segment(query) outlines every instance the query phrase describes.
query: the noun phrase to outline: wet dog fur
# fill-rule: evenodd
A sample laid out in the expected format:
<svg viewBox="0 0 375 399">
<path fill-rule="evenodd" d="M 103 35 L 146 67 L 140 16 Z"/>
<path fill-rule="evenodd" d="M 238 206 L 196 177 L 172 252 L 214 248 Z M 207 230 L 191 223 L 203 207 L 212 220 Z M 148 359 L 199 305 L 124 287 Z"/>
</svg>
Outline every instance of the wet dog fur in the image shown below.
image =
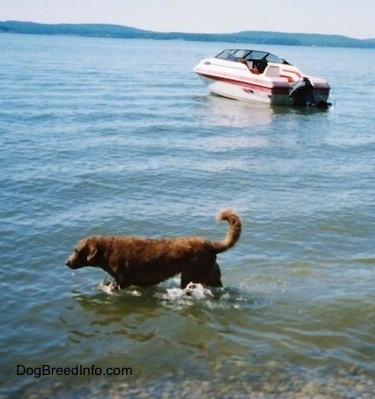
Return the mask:
<svg viewBox="0 0 375 399">
<path fill-rule="evenodd" d="M 218 221 L 226 220 L 230 226 L 224 240 L 215 242 L 199 237 L 191 237 L 156 239 L 128 236 L 119 237 L 113 236 L 93 236 L 82 239 L 66 262 L 67 266 L 72 269 L 76 269 L 88 266 L 100 267 L 113 277 L 118 288 L 123 289 L 132 285 L 143 287 L 152 286 L 181 273 L 181 288 L 185 288 L 190 283 L 199 283 L 206 286 L 217 287 L 222 286 L 220 269 L 216 261 L 216 255 L 234 246 L 240 237 L 242 227 L 240 218 L 231 210 L 223 210 L 217 216 Z"/>
</svg>

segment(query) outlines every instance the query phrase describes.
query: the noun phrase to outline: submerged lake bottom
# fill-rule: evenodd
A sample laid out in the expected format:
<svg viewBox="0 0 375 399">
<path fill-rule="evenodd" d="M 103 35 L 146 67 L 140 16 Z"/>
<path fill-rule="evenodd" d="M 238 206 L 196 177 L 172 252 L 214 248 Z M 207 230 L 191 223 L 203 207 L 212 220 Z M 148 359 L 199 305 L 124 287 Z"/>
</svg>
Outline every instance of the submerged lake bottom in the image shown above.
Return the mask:
<svg viewBox="0 0 375 399">
<path fill-rule="evenodd" d="M 320 333 L 321 346 L 326 349 L 309 348 L 311 338 L 320 332 L 307 332 L 300 349 L 291 348 L 291 353 L 275 346 L 283 346 L 283 331 L 280 335 L 263 328 L 273 320 L 264 320 L 270 307 L 280 310 L 287 304 L 274 303 L 281 300 L 279 296 L 268 297 L 264 292 L 255 294 L 248 290 L 228 287 L 212 289 L 198 285 L 190 285 L 184 289 L 177 288 L 179 282 L 177 278 L 150 289 L 129 288 L 123 291 L 113 290 L 110 280 L 106 279 L 91 288 L 91 297 L 78 291 L 73 294 L 77 303 L 91 313 L 95 306 L 106 310 L 110 304 L 118 311 L 122 309 L 124 314 L 104 314 L 96 308 L 95 313 L 100 315 L 91 325 L 103 326 L 102 336 L 110 341 L 112 334 L 137 341 L 140 346 L 139 350 L 128 348 L 126 357 L 122 348 L 115 350 L 105 359 L 96 359 L 95 364 L 82 366 L 80 358 L 64 372 L 48 364 L 25 370 L 20 367 L 19 371 L 29 375 L 22 382 L 0 392 L 0 397 L 24 398 L 144 398 L 203 398 L 296 399 L 373 398 L 375 384 L 372 369 L 338 360 L 337 366 L 332 359 L 332 337 L 324 337 L 324 332 Z M 89 338 L 90 334 L 84 334 L 82 325 L 81 331 L 72 331 L 75 342 Z M 133 333 L 128 332 L 133 322 L 123 322 L 123 316 L 149 327 L 140 329 L 133 326 Z M 245 332 L 237 331 L 239 324 L 247 330 L 252 323 L 254 329 L 246 339 Z M 241 322 L 244 310 L 253 317 L 252 322 Z M 273 343 L 274 348 L 266 348 L 270 340 L 280 340 L 279 344 Z M 338 359 L 343 359 L 340 350 L 336 348 Z M 251 335 L 254 340 L 253 344 L 249 343 Z M 155 320 L 151 327 L 149 319 Z M 286 327 L 279 324 L 281 331 Z M 271 318 L 275 316 L 270 308 Z"/>
<path fill-rule="evenodd" d="M 210 398 L 218 397 L 228 399 L 262 399 L 266 398 L 275 399 L 330 399 L 337 398 L 348 399 L 353 398 L 372 399 L 375 386 L 374 382 L 365 376 L 355 375 L 351 377 L 333 373 L 326 376 L 323 381 L 318 377 L 304 375 L 304 371 L 284 372 L 271 370 L 260 378 L 239 375 L 231 378 L 226 378 L 211 376 L 206 380 L 192 378 L 188 375 L 181 374 L 180 378 L 165 378 L 154 380 L 129 378 L 110 383 L 108 382 L 87 384 L 80 386 L 73 384 L 59 382 L 39 385 L 37 389 L 31 386 L 23 387 L 20 391 L 12 393 L 10 397 L 19 398 L 27 397 L 32 398 L 106 398 L 110 399 L 127 398 L 182 398 Z M 237 371 L 232 369 L 231 373 Z"/>
</svg>

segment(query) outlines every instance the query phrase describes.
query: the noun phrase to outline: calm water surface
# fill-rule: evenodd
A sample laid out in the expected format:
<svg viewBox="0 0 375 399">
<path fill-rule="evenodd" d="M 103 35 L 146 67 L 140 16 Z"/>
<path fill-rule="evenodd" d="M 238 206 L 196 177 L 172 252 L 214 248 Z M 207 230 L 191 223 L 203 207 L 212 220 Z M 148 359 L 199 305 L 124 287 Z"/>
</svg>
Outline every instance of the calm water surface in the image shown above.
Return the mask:
<svg viewBox="0 0 375 399">
<path fill-rule="evenodd" d="M 283 47 L 266 48 L 310 73 L 327 78 L 332 87 L 332 107 L 327 111 L 297 110 L 242 103 L 211 96 L 191 70 L 201 56 L 214 55 L 231 44 L 30 36 L 0 34 L 0 179 L 1 307 L 1 358 L 0 397 L 141 397 L 316 398 L 371 398 L 374 391 L 375 359 L 375 270 L 374 235 L 375 161 L 374 153 L 375 53 L 371 50 Z M 64 264 L 78 239 L 91 234 L 133 234 L 156 237 L 200 234 L 216 241 L 224 236 L 228 226 L 214 222 L 215 213 L 226 206 L 237 210 L 243 221 L 243 234 L 237 246 L 219 257 L 225 288 L 180 290 L 177 277 L 148 290 L 133 288 L 115 294 L 105 284 L 110 280 L 103 271 L 89 268 L 72 272 Z M 101 371 L 102 375 L 36 375 L 40 366 L 72 368 L 79 365 Z M 109 377 L 107 368 L 128 367 L 128 375 Z M 353 61 L 362 72 L 353 74 Z"/>
</svg>

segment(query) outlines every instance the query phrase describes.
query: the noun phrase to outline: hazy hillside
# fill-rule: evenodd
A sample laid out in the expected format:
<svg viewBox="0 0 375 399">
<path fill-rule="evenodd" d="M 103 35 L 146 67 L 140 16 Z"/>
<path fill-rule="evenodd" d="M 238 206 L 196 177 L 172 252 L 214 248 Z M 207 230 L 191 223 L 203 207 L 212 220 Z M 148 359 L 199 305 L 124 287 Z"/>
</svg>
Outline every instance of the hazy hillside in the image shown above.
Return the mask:
<svg viewBox="0 0 375 399">
<path fill-rule="evenodd" d="M 95 37 L 105 37 L 129 39 L 134 39 L 138 38 L 145 39 L 174 40 L 203 41 L 262 44 L 269 45 L 273 44 L 282 45 L 309 46 L 332 47 L 348 47 L 375 48 L 375 39 L 362 40 L 336 35 L 331 35 L 292 33 L 250 31 L 226 34 L 199 34 L 175 32 L 166 33 L 149 31 L 123 26 L 102 24 L 41 24 L 29 22 L 7 21 L 0 23 L 0 32 L 24 34 L 63 35 L 71 35 Z"/>
</svg>

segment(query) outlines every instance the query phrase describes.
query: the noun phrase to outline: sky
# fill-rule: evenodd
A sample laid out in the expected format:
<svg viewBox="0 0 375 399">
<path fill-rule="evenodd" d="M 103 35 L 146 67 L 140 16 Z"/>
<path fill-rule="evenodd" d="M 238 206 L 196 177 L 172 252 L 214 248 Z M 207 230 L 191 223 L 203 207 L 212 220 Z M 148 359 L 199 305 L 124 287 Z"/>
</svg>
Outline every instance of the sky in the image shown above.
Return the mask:
<svg viewBox="0 0 375 399">
<path fill-rule="evenodd" d="M 231 33 L 250 30 L 272 31 L 298 33 L 336 34 L 361 39 L 375 38 L 375 0 L 0 0 L 0 21 L 13 20 L 46 23 L 107 23 L 133 27 L 141 29 L 165 32 L 173 31 L 195 33 Z"/>
</svg>

